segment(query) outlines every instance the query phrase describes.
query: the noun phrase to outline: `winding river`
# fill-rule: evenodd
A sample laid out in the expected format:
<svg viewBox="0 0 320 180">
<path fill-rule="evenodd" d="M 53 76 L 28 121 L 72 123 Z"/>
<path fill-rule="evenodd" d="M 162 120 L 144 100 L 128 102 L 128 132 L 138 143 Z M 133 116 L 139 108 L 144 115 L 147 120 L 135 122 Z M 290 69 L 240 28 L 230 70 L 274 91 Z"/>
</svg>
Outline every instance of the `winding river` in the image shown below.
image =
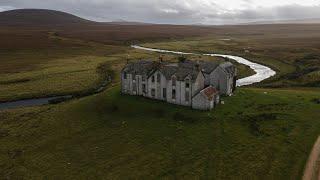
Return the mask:
<svg viewBox="0 0 320 180">
<path fill-rule="evenodd" d="M 8 102 L 0 103 L 0 111 L 2 110 L 18 108 L 24 107 L 37 106 L 49 104 L 55 104 L 70 100 L 76 98 L 78 98 L 88 96 L 99 93 L 105 90 L 111 80 L 108 78 L 107 78 L 96 88 L 92 91 L 88 93 L 77 95 L 72 95 L 54 96 L 48 97 L 36 98 L 26 99 Z"/>
<path fill-rule="evenodd" d="M 166 50 L 150 48 L 140 46 L 136 45 L 132 45 L 131 47 L 138 49 L 155 52 L 166 53 L 176 54 L 183 55 L 200 55 L 211 56 L 228 58 L 233 60 L 241 64 L 248 66 L 257 73 L 251 76 L 247 77 L 237 80 L 237 87 L 249 85 L 260 82 L 273 76 L 276 75 L 276 72 L 270 68 L 266 66 L 256 63 L 250 61 L 241 57 L 237 56 L 230 55 L 216 54 L 202 54 L 183 52 Z"/>
<path fill-rule="evenodd" d="M 237 80 L 237 86 L 244 86 L 249 85 L 260 82 L 273 76 L 277 73 L 276 72 L 270 68 L 266 66 L 256 63 L 250 61 L 241 57 L 231 55 L 215 54 L 203 54 L 201 55 L 209 56 L 222 57 L 231 59 L 241 64 L 249 66 L 252 69 L 257 73 L 254 75 Z M 53 102 L 57 102 L 57 103 L 74 98 L 73 95 L 65 95 L 67 96 L 50 97 L 38 98 L 22 100 L 17 101 L 0 103 L 0 110 L 2 110 L 23 107 L 36 106 L 48 104 Z M 155 52 L 166 53 L 176 54 L 183 55 L 199 55 L 201 54 L 194 53 L 182 52 L 166 50 L 149 48 L 136 45 L 132 45 L 131 47 L 137 49 Z M 106 81 L 94 92 L 90 94 L 87 95 L 89 95 L 103 91 L 104 89 L 107 85 Z"/>
</svg>

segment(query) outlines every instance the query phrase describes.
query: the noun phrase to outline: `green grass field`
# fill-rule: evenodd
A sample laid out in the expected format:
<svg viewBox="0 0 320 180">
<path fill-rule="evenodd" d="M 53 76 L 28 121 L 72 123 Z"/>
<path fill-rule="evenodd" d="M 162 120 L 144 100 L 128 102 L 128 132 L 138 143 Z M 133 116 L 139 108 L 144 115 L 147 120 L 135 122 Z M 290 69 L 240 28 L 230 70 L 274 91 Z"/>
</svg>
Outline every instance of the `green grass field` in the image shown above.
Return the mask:
<svg viewBox="0 0 320 180">
<path fill-rule="evenodd" d="M 118 85 L 98 95 L 88 97 L 57 105 L 52 105 L 1 112 L 0 132 L 0 173 L 2 177 L 37 179 L 49 178 L 60 179 L 96 178 L 117 179 L 129 178 L 140 179 L 167 178 L 172 179 L 177 178 L 192 179 L 204 178 L 229 179 L 248 178 L 271 179 L 300 179 L 303 168 L 310 149 L 320 130 L 320 105 L 312 102 L 312 99 L 320 97 L 320 90 L 301 90 L 239 89 L 233 97 L 224 98 L 225 104 L 210 112 L 202 112 L 138 97 L 120 96 Z"/>
</svg>

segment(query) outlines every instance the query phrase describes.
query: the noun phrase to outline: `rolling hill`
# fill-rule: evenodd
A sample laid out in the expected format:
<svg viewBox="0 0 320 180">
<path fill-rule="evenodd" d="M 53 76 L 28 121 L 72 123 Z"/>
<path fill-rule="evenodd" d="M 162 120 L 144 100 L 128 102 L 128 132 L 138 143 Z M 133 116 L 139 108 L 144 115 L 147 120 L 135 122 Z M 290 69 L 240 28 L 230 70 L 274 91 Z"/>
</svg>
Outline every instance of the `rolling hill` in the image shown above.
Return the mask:
<svg viewBox="0 0 320 180">
<path fill-rule="evenodd" d="M 52 39 L 48 41 L 48 34 L 57 34 L 61 37 L 77 40 L 92 41 L 105 44 L 120 45 L 126 45 L 130 44 L 154 41 L 162 41 L 168 39 L 179 39 L 187 37 L 216 36 L 224 38 L 242 38 L 249 35 L 251 39 L 262 35 L 266 37 L 269 36 L 273 38 L 281 38 L 285 37 L 298 38 L 293 40 L 294 43 L 307 38 L 314 40 L 319 37 L 320 24 L 271 24 L 267 25 L 263 24 L 245 25 L 213 26 L 170 25 L 160 24 L 151 24 L 127 22 L 119 21 L 121 22 L 96 22 L 87 20 L 68 13 L 51 10 L 35 9 L 21 9 L 2 12 L 0 12 L 0 48 L 11 49 L 17 49 L 33 47 L 52 47 L 51 43 Z M 267 40 L 273 41 L 270 37 Z"/>
<path fill-rule="evenodd" d="M 59 36 L 76 39 L 81 39 L 87 41 L 94 41 L 106 44 L 125 44 L 137 41 L 165 39 L 168 38 L 180 38 L 194 36 L 199 36 L 204 34 L 208 34 L 213 31 L 212 27 L 187 26 L 177 25 L 160 25 L 131 22 L 96 22 L 83 19 L 74 15 L 59 11 L 39 9 L 20 9 L 0 12 L 0 38 L 2 41 L 0 44 L 1 48 L 3 43 L 5 48 L 12 47 L 16 48 L 21 46 L 28 47 L 34 44 L 32 39 L 36 39 L 36 41 L 44 40 L 43 43 L 47 43 L 47 33 L 57 32 Z"/>
<path fill-rule="evenodd" d="M 0 12 L 0 25 L 6 25 L 10 26 L 15 25 L 27 25 L 31 26 L 52 25 L 64 25 L 68 24 L 85 23 L 93 23 L 93 22 L 76 16 L 68 13 L 53 10 L 37 9 L 20 9 L 16 10 L 12 10 L 8 11 Z"/>
</svg>

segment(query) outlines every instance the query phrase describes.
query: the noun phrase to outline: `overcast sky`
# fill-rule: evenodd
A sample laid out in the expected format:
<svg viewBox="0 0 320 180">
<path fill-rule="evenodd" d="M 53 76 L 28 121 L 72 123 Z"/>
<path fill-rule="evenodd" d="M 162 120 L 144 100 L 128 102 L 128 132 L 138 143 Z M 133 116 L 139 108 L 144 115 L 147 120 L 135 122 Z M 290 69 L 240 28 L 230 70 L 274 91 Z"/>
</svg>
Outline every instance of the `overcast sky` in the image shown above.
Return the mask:
<svg viewBox="0 0 320 180">
<path fill-rule="evenodd" d="M 156 23 L 185 24 L 220 24 L 239 23 L 259 21 L 279 20 L 320 18 L 320 0 L 0 0 L 0 11 L 21 8 L 35 8 L 61 10 L 67 12 L 89 19 L 99 21 L 112 21 L 116 20 L 137 21 Z"/>
</svg>

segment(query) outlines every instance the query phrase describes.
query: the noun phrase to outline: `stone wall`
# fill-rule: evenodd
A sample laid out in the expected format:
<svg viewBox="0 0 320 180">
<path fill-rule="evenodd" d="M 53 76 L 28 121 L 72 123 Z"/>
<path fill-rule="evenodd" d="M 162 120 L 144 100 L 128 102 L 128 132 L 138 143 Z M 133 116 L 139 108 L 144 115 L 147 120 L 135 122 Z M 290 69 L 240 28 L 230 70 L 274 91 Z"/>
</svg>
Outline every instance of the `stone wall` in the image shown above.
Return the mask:
<svg viewBox="0 0 320 180">
<path fill-rule="evenodd" d="M 186 77 L 184 81 L 180 81 L 176 80 L 176 84 L 174 87 L 172 84 L 172 79 L 167 80 L 165 76 L 159 71 L 157 71 L 151 76 L 143 78 L 141 75 L 137 75 L 133 78 L 132 74 L 127 74 L 126 80 L 124 77 L 124 73 L 121 73 L 121 92 L 125 94 L 145 96 L 146 97 L 159 100 L 166 101 L 169 103 L 186 106 L 191 106 L 196 109 L 203 109 L 201 110 L 211 109 L 212 103 L 209 101 L 202 95 L 199 92 L 204 89 L 205 85 L 205 79 L 204 75 L 200 71 L 195 81 L 193 83 L 190 76 Z M 229 93 L 228 87 L 232 91 L 233 78 L 227 78 L 225 72 L 220 68 L 218 68 L 210 74 L 210 84 L 217 88 L 220 87 L 223 93 Z M 174 89 L 177 98 L 173 99 L 172 95 Z M 186 100 L 186 92 L 189 92 L 189 96 L 188 100 Z M 186 81 L 190 82 L 189 83 L 189 88 L 186 87 Z M 158 74 L 160 78 L 160 82 L 158 82 Z M 143 86 L 145 85 L 145 91 L 144 93 Z M 163 95 L 166 94 L 166 96 Z"/>
</svg>

